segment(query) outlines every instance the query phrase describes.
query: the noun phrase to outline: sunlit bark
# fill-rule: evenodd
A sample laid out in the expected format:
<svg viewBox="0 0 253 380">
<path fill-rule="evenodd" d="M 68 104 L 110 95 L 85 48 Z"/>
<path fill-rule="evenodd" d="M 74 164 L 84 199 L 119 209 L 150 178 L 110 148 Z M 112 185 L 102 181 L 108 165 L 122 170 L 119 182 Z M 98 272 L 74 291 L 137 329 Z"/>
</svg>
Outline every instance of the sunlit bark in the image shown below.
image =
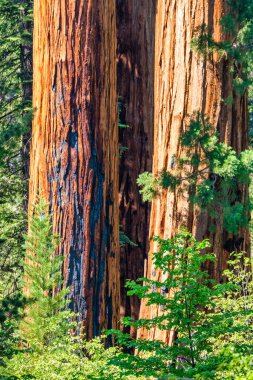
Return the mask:
<svg viewBox="0 0 253 380">
<path fill-rule="evenodd" d="M 157 175 L 163 168 L 170 171 L 172 164 L 173 156 L 182 154 L 179 145 L 179 138 L 193 115 L 200 112 L 208 117 L 216 130 L 220 131 L 220 140 L 232 146 L 238 153 L 247 147 L 248 142 L 247 103 L 246 95 L 241 96 L 234 93 L 232 84 L 233 78 L 230 68 L 232 63 L 230 59 L 226 57 L 221 58 L 216 52 L 205 57 L 192 51 L 190 47 L 192 38 L 200 26 L 206 24 L 215 41 L 221 41 L 230 36 L 223 35 L 219 21 L 221 17 L 228 12 L 225 0 L 208 1 L 204 0 L 158 0 L 157 5 L 155 43 L 155 116 L 153 173 Z M 162 195 L 156 198 L 152 204 L 150 228 L 150 238 L 155 235 L 167 238 L 172 236 L 178 231 L 180 226 L 185 225 L 200 240 L 206 237 L 210 238 L 214 251 L 217 256 L 217 262 L 208 268 L 210 273 L 217 282 L 220 278 L 222 270 L 226 267 L 228 252 L 223 249 L 224 244 L 229 236 L 223 229 L 222 214 L 214 221 L 216 229 L 214 234 L 209 233 L 210 218 L 206 212 L 195 207 L 191 204 L 187 193 L 173 192 L 164 191 Z M 174 335 L 156 329 L 148 331 L 140 331 L 138 336 L 144 336 L 151 339 L 158 338 L 170 342 Z M 154 279 L 161 279 L 161 273 L 152 267 L 152 252 L 157 251 L 157 246 L 151 242 L 147 271 L 147 277 Z M 157 306 L 147 307 L 143 301 L 140 316 L 147 318 L 153 318 L 160 312 Z M 249 237 L 247 231 L 240 231 L 239 236 L 245 237 L 241 249 L 249 250 Z M 234 96 L 233 104 L 226 104 L 223 99 Z M 244 201 L 247 194 L 247 189 L 243 188 L 243 193 Z"/>
<path fill-rule="evenodd" d="M 68 0 L 34 0 L 34 72 L 33 105 L 35 112 L 33 123 L 31 157 L 29 207 L 30 212 L 38 195 L 48 200 L 53 222 L 54 230 L 61 238 L 59 253 L 65 257 L 63 270 L 65 283 L 70 289 L 71 308 L 84 320 L 88 337 L 99 334 L 102 328 L 115 327 L 118 320 L 119 306 L 119 233 L 118 210 L 118 136 L 116 94 L 116 18 L 114 1 Z"/>
</svg>

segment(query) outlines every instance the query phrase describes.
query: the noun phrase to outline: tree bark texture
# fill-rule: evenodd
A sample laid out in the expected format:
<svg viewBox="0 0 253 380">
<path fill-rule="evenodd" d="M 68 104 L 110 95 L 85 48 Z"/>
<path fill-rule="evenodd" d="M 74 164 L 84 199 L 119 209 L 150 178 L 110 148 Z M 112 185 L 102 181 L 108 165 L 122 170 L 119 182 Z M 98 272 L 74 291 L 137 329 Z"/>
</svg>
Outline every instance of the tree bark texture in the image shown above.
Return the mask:
<svg viewBox="0 0 253 380">
<path fill-rule="evenodd" d="M 33 105 L 35 112 L 33 123 L 29 195 L 29 207 L 30 213 L 38 195 L 48 200 L 52 214 L 54 232 L 60 235 L 61 239 L 59 254 L 64 255 L 64 266 L 63 271 L 66 285 L 70 288 L 71 307 L 85 323 L 88 338 L 99 334 L 102 328 L 115 327 L 119 317 L 119 233 L 118 210 L 118 136 L 116 86 L 116 17 L 115 2 L 111 0 L 61 0 L 34 0 L 34 72 Z"/>
<path fill-rule="evenodd" d="M 138 319 L 140 301 L 135 297 L 127 297 L 125 285 L 126 279 L 136 279 L 144 274 L 144 261 L 147 255 L 148 247 L 148 236 L 150 205 L 142 202 L 136 181 L 139 174 L 144 171 L 152 171 L 153 143 L 153 128 L 154 116 L 153 112 L 154 71 L 155 0 L 128 0 L 117 0 L 116 4 L 117 10 L 117 39 L 118 43 L 117 52 L 117 85 L 120 123 L 126 124 L 129 128 L 120 128 L 120 145 L 128 149 L 121 154 L 120 162 L 119 183 L 119 195 L 120 225 L 125 234 L 139 246 L 135 247 L 128 244 L 121 248 L 121 316 L 131 316 Z"/>
<path fill-rule="evenodd" d="M 225 57 L 221 58 L 216 52 L 206 57 L 199 55 L 190 48 L 192 38 L 200 26 L 206 24 L 214 40 L 218 42 L 230 37 L 223 34 L 219 21 L 228 11 L 225 0 L 208 1 L 204 0 L 157 0 L 155 44 L 155 96 L 154 149 L 153 174 L 157 175 L 162 169 L 171 170 L 173 155 L 182 156 L 179 144 L 179 137 L 189 123 L 191 117 L 198 112 L 206 115 L 214 127 L 220 134 L 220 140 L 233 147 L 237 153 L 246 148 L 248 143 L 247 102 L 246 95 L 240 96 L 234 93 L 232 84 L 233 75 L 229 69 L 231 65 L 231 60 Z M 165 191 L 152 202 L 150 229 L 150 239 L 156 234 L 163 238 L 168 238 L 174 235 L 183 224 L 200 240 L 209 236 L 213 251 L 217 256 L 217 262 L 208 268 L 210 273 L 215 280 L 219 282 L 222 272 L 226 266 L 228 254 L 223 248 L 224 243 L 228 236 L 223 227 L 222 215 L 215 220 L 216 232 L 212 235 L 208 230 L 211 220 L 207 213 L 191 205 L 188 194 Z M 157 329 L 147 331 L 140 330 L 138 335 L 151 339 L 161 339 L 170 343 L 174 333 L 166 333 Z M 157 252 L 157 245 L 151 242 L 146 276 L 153 279 L 161 279 L 161 273 L 152 266 L 152 252 Z M 159 308 L 155 306 L 147 307 L 143 301 L 141 308 L 140 317 L 152 318 L 160 313 Z M 249 251 L 249 237 L 247 231 L 240 231 L 240 236 L 244 236 L 244 243 L 242 249 Z M 223 100 L 229 96 L 233 96 L 234 100 L 233 105 L 227 105 Z M 243 188 L 243 196 L 247 198 L 247 189 Z"/>
</svg>

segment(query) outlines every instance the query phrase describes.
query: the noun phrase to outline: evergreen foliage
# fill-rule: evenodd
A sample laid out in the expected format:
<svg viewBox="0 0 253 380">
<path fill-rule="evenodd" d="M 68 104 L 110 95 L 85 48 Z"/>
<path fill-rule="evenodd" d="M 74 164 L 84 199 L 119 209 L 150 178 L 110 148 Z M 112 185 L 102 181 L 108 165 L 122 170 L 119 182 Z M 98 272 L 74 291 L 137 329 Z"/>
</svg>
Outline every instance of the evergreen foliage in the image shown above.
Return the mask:
<svg viewBox="0 0 253 380">
<path fill-rule="evenodd" d="M 240 253 L 232 253 L 228 262 L 228 269 L 224 270 L 224 275 L 230 286 L 225 285 L 226 291 L 223 297 L 214 297 L 214 316 L 217 320 L 220 331 L 220 339 L 216 338 L 213 347 L 216 350 L 229 344 L 232 345 L 235 352 L 245 352 L 250 353 L 253 346 L 253 326 L 252 322 L 253 302 L 253 285 L 251 260 L 242 252 Z"/>
<path fill-rule="evenodd" d="M 120 355 L 120 351 L 116 348 L 111 347 L 105 350 L 102 338 L 96 338 L 89 342 L 80 340 L 70 337 L 68 342 L 64 341 L 62 345 L 46 347 L 43 352 L 31 351 L 21 352 L 10 360 L 7 366 L 0 375 L 0 380 L 34 379 L 39 380 L 49 380 L 53 379 L 58 380 L 113 380 L 136 380 L 136 375 L 125 375 L 127 371 L 111 364 L 111 361 Z"/>
<path fill-rule="evenodd" d="M 249 202 L 242 203 L 242 189 L 244 185 L 249 185 L 251 181 L 251 177 L 253 169 L 253 154 L 252 150 L 248 150 L 244 151 L 239 155 L 229 146 L 219 141 L 218 133 L 213 131 L 213 127 L 209 122 L 202 114 L 198 113 L 195 119 L 192 120 L 189 126 L 182 135 L 180 139 L 180 146 L 183 152 L 183 156 L 177 157 L 173 157 L 173 168 L 169 171 L 163 170 L 155 178 L 151 173 L 145 172 L 140 175 L 138 179 L 138 183 L 141 188 L 140 192 L 143 196 L 143 200 L 151 200 L 163 189 L 168 189 L 169 191 L 188 192 L 191 201 L 203 210 L 207 209 L 211 217 L 215 220 L 220 213 L 223 213 L 224 227 L 229 233 L 237 234 L 239 228 L 248 226 L 250 207 Z"/>
<path fill-rule="evenodd" d="M 32 41 L 31 30 L 24 29 L 24 23 L 32 23 L 32 2 L 20 0 L 0 0 L 0 36 L 2 41 L 0 51 L 1 64 L 0 67 L 1 72 L 0 87 L 1 98 L 0 115 L 0 160 L 16 155 L 20 149 L 21 137 L 28 128 L 31 120 L 31 99 L 25 97 L 23 93 L 24 85 L 31 82 L 31 74 L 25 66 L 24 61 L 29 61 L 31 66 L 32 59 L 31 54 L 31 49 L 25 51 L 29 56 L 24 55 L 24 46 L 31 45 Z"/>
<path fill-rule="evenodd" d="M 225 35 L 224 39 L 221 41 L 217 41 L 213 38 L 212 33 L 205 24 L 196 29 L 195 34 L 192 40 L 191 46 L 193 50 L 207 58 L 214 52 L 218 52 L 220 59 L 224 58 L 230 61 L 230 67 L 229 69 L 233 75 L 234 81 L 234 89 L 236 93 L 243 94 L 247 88 L 252 84 L 253 41 L 253 6 L 251 0 L 235 0 L 225 0 L 229 8 L 229 13 L 221 17 L 220 24 Z"/>
<path fill-rule="evenodd" d="M 71 313 L 67 308 L 68 302 L 66 296 L 68 293 L 68 289 L 63 288 L 63 282 L 61 272 L 63 257 L 55 254 L 60 239 L 52 233 L 52 226 L 50 217 L 47 213 L 47 206 L 44 201 L 40 201 L 34 208 L 34 214 L 31 219 L 30 230 L 26 240 L 25 248 L 27 253 L 24 265 L 24 274 L 25 288 L 29 290 L 29 294 L 28 301 L 30 305 L 27 310 L 27 314 L 21 328 L 23 337 L 28 341 L 30 346 L 38 351 L 43 350 L 45 346 L 49 346 L 51 341 L 58 339 L 58 329 L 61 334 L 61 341 L 64 328 L 67 336 L 71 318 Z"/>
<path fill-rule="evenodd" d="M 141 319 L 134 321 L 129 318 L 123 318 L 123 324 L 147 329 L 156 328 L 167 331 L 174 331 L 175 337 L 175 344 L 170 348 L 164 342 L 130 339 L 130 336 L 119 331 L 112 330 L 117 337 L 119 344 L 127 345 L 127 348 L 133 347 L 137 349 L 140 356 L 135 363 L 139 368 L 140 372 L 146 375 L 166 374 L 168 363 L 172 368 L 177 361 L 184 367 L 195 367 L 200 358 L 202 351 L 208 349 L 206 329 L 205 309 L 210 303 L 211 298 L 215 291 L 211 286 L 212 282 L 205 272 L 201 270 L 201 265 L 208 260 L 214 260 L 213 255 L 200 253 L 209 246 L 208 241 L 197 242 L 187 231 L 183 231 L 172 239 L 164 240 L 157 237 L 153 239 L 159 244 L 159 251 L 153 254 L 153 267 L 161 270 L 163 280 L 154 280 L 146 278 L 142 278 L 137 281 L 127 281 L 128 295 L 136 295 L 140 298 L 145 300 L 147 306 L 154 305 L 159 305 L 161 313 L 152 319 Z M 143 356 L 144 357 L 141 366 L 138 359 Z M 174 370 L 178 373 L 178 364 Z"/>
<path fill-rule="evenodd" d="M 249 373 L 253 373 L 253 367 L 251 359 L 244 360 L 245 355 L 251 355 L 253 347 L 252 331 L 253 303 L 252 305 L 253 284 L 249 258 L 244 257 L 243 253 L 232 255 L 229 262 L 230 268 L 224 272 L 227 283 L 215 285 L 206 272 L 202 270 L 203 264 L 208 260 L 214 261 L 215 257 L 211 254 L 205 253 L 209 245 L 208 241 L 197 242 L 190 233 L 183 230 L 174 238 L 165 240 L 155 237 L 160 249 L 153 255 L 153 267 L 162 271 L 161 280 L 142 278 L 136 281 L 128 281 L 127 285 L 130 295 L 136 295 L 140 298 L 145 300 L 146 305 L 159 305 L 161 313 L 150 319 L 141 319 L 134 321 L 127 317 L 121 322 L 125 325 L 148 329 L 154 328 L 174 332 L 174 344 L 170 347 L 163 342 L 156 340 L 134 339 L 118 330 L 109 331 L 117 337 L 118 343 L 128 348 L 133 347 L 139 352 L 136 357 L 126 354 L 122 354 L 114 360 L 114 364 L 125 367 L 131 373 L 168 379 L 188 378 L 193 379 L 242 379 L 246 369 L 240 370 L 244 362 Z M 236 363 L 240 366 L 232 372 Z"/>
<path fill-rule="evenodd" d="M 64 288 L 61 271 L 62 262 L 63 258 L 55 254 L 60 239 L 52 233 L 52 224 L 47 211 L 47 204 L 42 200 L 35 206 L 29 234 L 26 238 L 26 259 L 24 276 L 26 289 L 30 289 L 27 301 L 26 314 L 21 323 L 18 336 L 17 324 L 10 326 L 12 335 L 8 332 L 11 339 L 10 343 L 6 338 L 2 341 L 0 333 L 0 344 L 4 341 L 6 353 L 0 365 L 0 380 L 28 379 L 47 380 L 51 379 L 68 380 L 105 379 L 125 379 L 134 380 L 136 376 L 126 377 L 123 369 L 110 364 L 110 360 L 120 355 L 120 350 L 116 348 L 105 349 L 102 336 L 87 343 L 83 335 L 75 336 L 75 332 L 77 328 L 76 317 L 68 308 L 68 303 L 67 299 L 68 289 Z"/>
<path fill-rule="evenodd" d="M 127 151 L 128 149 L 128 147 L 122 145 L 121 140 L 122 142 L 123 136 L 123 131 L 127 128 L 130 126 L 125 123 L 125 111 L 126 113 L 124 102 L 122 98 L 120 97 L 118 97 L 118 103 L 117 101 L 118 111 L 118 118 L 119 136 L 119 142 L 120 140 L 119 147 L 119 158 L 121 158 L 123 157 L 123 153 Z"/>
<path fill-rule="evenodd" d="M 0 167 L 0 300 L 11 295 L 20 289 L 20 279 L 22 272 L 22 259 L 23 253 L 21 248 L 24 241 L 23 236 L 25 224 L 25 216 L 23 206 L 23 184 L 21 179 L 16 176 L 11 176 L 7 177 L 5 169 Z"/>
<path fill-rule="evenodd" d="M 31 54 L 32 8 L 32 1 L 16 0 L 0 0 L 0 36 L 1 40 L 0 53 L 0 70 L 1 74 L 0 83 L 0 301 L 14 293 L 20 286 L 19 280 L 22 272 L 22 252 L 23 236 L 26 226 L 24 211 L 24 202 L 26 198 L 27 180 L 24 176 L 24 166 L 28 165 L 22 153 L 22 147 L 25 132 L 29 130 L 31 122 L 31 92 L 26 90 L 31 87 L 31 74 L 32 58 Z"/>
<path fill-rule="evenodd" d="M 15 353 L 20 342 L 19 334 L 17 333 L 18 323 L 22 316 L 22 311 L 25 304 L 25 298 L 19 293 L 15 292 L 13 295 L 6 297 L 1 301 L 0 306 L 0 369 L 4 363 L 6 358 L 11 358 Z"/>
<path fill-rule="evenodd" d="M 119 236 L 120 246 L 120 247 L 124 247 L 127 243 L 128 244 L 133 247 L 137 247 L 139 245 L 134 242 L 126 235 L 122 229 L 122 226 L 120 226 Z"/>
<path fill-rule="evenodd" d="M 22 254 L 23 235 L 25 227 L 25 219 L 23 206 L 24 200 L 24 184 L 22 172 L 23 163 L 21 155 L 22 135 L 29 127 L 31 120 L 31 99 L 24 95 L 24 86 L 31 85 L 31 73 L 23 63 L 30 62 L 31 68 L 31 56 L 25 46 L 31 46 L 31 34 L 24 25 L 32 22 L 31 17 L 32 1 L 14 0 L 0 0 L 0 35 L 1 39 L 0 54 L 0 70 L 1 74 L 0 83 L 0 279 L 1 329 L 0 334 L 1 356 L 10 355 L 14 342 L 18 339 L 15 332 L 15 327 L 20 316 L 20 308 L 24 301 L 19 290 L 22 271 Z"/>
</svg>

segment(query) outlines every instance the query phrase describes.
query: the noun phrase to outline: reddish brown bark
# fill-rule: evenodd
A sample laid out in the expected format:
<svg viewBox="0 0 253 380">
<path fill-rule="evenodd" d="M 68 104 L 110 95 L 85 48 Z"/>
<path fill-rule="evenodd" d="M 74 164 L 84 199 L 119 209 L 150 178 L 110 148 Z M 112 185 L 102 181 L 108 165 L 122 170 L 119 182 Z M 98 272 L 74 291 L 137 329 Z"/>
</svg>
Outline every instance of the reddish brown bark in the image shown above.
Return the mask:
<svg viewBox="0 0 253 380">
<path fill-rule="evenodd" d="M 125 279 L 134 279 L 143 276 L 144 264 L 148 249 L 148 233 L 150 204 L 142 202 L 136 181 L 139 174 L 144 171 L 152 171 L 153 141 L 153 123 L 154 60 L 155 0 L 149 0 L 117 0 L 116 4 L 117 10 L 117 23 L 118 59 L 117 74 L 119 103 L 120 109 L 119 116 L 121 123 L 126 124 L 130 127 L 120 129 L 120 145 L 127 148 L 120 160 L 120 182 L 119 186 L 120 198 L 120 223 L 124 232 L 133 242 L 137 243 L 139 247 L 133 247 L 129 244 L 121 248 L 121 316 L 131 316 L 138 319 L 139 307 L 139 300 L 135 297 L 126 297 Z"/>
<path fill-rule="evenodd" d="M 198 27 L 206 24 L 216 42 L 229 38 L 223 34 L 219 22 L 221 17 L 228 12 L 225 0 L 208 1 L 204 0 L 158 0 L 156 18 L 155 87 L 155 117 L 154 154 L 153 171 L 156 176 L 162 169 L 171 170 L 171 163 L 174 155 L 180 156 L 179 137 L 189 123 L 190 117 L 198 112 L 205 114 L 209 118 L 215 129 L 220 132 L 220 140 L 230 145 L 238 152 L 247 147 L 247 97 L 234 94 L 232 85 L 233 75 L 229 69 L 232 63 L 230 59 L 226 57 L 221 58 L 217 53 L 210 54 L 206 59 L 203 55 L 198 55 L 190 49 L 191 41 Z M 215 253 L 217 257 L 217 261 L 214 266 L 208 269 L 217 282 L 226 264 L 228 253 L 223 249 L 223 245 L 228 236 L 223 227 L 222 214 L 215 220 L 216 230 L 214 234 L 209 234 L 210 218 L 206 212 L 192 206 L 187 193 L 176 192 L 165 192 L 154 200 L 152 204 L 150 230 L 150 237 L 157 235 L 166 238 L 170 237 L 177 232 L 180 226 L 185 225 L 200 240 L 209 235 Z M 148 331 L 140 331 L 138 335 L 151 339 L 158 338 L 169 342 L 173 335 L 156 329 Z M 161 273 L 152 267 L 152 252 L 156 252 L 157 246 L 152 242 L 150 248 L 147 271 L 147 277 L 154 279 L 161 279 Z M 140 316 L 146 318 L 154 318 L 159 312 L 159 308 L 154 306 L 146 307 L 143 301 Z M 245 239 L 242 248 L 248 251 L 249 247 L 248 231 L 240 231 L 240 235 Z M 226 105 L 224 101 L 229 95 L 234 97 L 234 105 Z M 247 189 L 243 189 L 245 197 Z"/>
<path fill-rule="evenodd" d="M 44 0 L 34 0 L 34 72 L 33 105 L 36 111 L 33 122 L 29 198 L 30 210 L 38 195 L 48 200 L 52 214 L 54 231 L 60 235 L 61 239 L 59 253 L 64 255 L 64 276 L 66 285 L 70 288 L 71 307 L 80 315 L 80 319 L 85 321 L 87 337 L 99 334 L 102 328 L 115 327 L 118 319 L 119 307 L 119 237 L 118 208 L 118 134 L 116 102 L 116 18 L 114 1 L 70 0 L 54 1 Z"/>
</svg>

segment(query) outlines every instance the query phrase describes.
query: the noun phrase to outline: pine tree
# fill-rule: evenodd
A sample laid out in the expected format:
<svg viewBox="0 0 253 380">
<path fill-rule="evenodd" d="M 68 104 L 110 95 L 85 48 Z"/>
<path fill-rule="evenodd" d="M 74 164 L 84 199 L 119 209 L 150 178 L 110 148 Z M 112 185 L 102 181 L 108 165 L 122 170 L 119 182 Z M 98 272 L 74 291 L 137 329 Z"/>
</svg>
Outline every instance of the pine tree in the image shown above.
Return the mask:
<svg viewBox="0 0 253 380">
<path fill-rule="evenodd" d="M 64 339 L 64 331 L 67 335 L 71 322 L 71 312 L 67 310 L 68 302 L 66 297 L 68 293 L 68 289 L 62 287 L 63 283 L 62 276 L 62 267 L 63 257 L 56 254 L 56 250 L 59 243 L 59 238 L 52 233 L 52 225 L 50 216 L 47 212 L 47 205 L 42 199 L 34 208 L 33 215 L 31 219 L 30 230 L 25 243 L 26 254 L 24 268 L 24 276 L 25 288 L 28 289 L 28 304 L 26 316 L 22 325 L 22 334 L 29 346 L 43 349 L 43 347 L 48 346 L 59 337 Z"/>
<path fill-rule="evenodd" d="M 55 254 L 60 238 L 52 233 L 52 226 L 51 217 L 48 213 L 48 206 L 45 201 L 40 200 L 33 210 L 33 214 L 31 217 L 30 230 L 25 243 L 26 254 L 24 280 L 24 284 L 29 292 L 25 317 L 20 326 L 20 334 L 22 338 L 22 345 L 12 339 L 12 354 L 9 359 L 4 358 L 0 374 L 0 380 L 14 379 L 28 379 L 47 380 L 51 379 L 62 380 L 77 379 L 75 380 L 97 379 L 134 380 L 136 376 L 130 377 L 124 375 L 125 371 L 111 364 L 112 359 L 120 355 L 119 349 L 112 347 L 105 350 L 103 336 L 87 342 L 80 328 L 81 335 L 75 336 L 74 329 L 78 327 L 76 322 L 77 316 L 68 308 L 69 304 L 67 299 L 68 289 L 64 288 L 62 270 L 63 257 Z M 0 333 L 0 348 L 2 342 Z"/>
</svg>

